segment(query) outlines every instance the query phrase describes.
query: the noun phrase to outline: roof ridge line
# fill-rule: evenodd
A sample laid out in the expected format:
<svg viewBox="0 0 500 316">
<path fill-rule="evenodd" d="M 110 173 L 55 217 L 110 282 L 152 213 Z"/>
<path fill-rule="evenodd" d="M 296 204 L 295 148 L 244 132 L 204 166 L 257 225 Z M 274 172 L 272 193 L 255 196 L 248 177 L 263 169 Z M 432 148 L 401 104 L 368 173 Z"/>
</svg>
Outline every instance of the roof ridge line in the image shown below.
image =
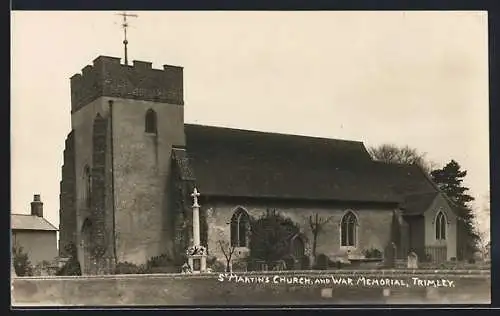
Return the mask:
<svg viewBox="0 0 500 316">
<path fill-rule="evenodd" d="M 414 163 L 411 165 L 414 165 L 419 169 L 421 173 L 423 173 L 425 177 L 437 191 L 437 193 L 441 194 L 445 199 L 448 203 L 449 203 L 454 207 L 461 207 L 455 203 L 455 202 L 451 200 L 445 192 L 439 188 L 439 187 L 422 168 L 418 165 Z"/>
<path fill-rule="evenodd" d="M 38 217 L 40 218 L 46 222 L 55 229 L 58 230 L 59 230 L 58 228 L 45 218 L 43 217 Z"/>
<path fill-rule="evenodd" d="M 184 123 L 184 126 L 188 125 L 192 126 L 201 127 L 230 130 L 244 132 L 249 132 L 261 134 L 274 135 L 286 136 L 317 139 L 318 140 L 330 140 L 345 142 L 364 144 L 364 142 L 359 140 L 353 140 L 334 138 L 323 137 L 306 135 L 294 134 L 279 132 L 261 131 L 257 130 L 247 129 L 228 127 L 211 125 L 198 124 L 188 123 Z"/>
</svg>

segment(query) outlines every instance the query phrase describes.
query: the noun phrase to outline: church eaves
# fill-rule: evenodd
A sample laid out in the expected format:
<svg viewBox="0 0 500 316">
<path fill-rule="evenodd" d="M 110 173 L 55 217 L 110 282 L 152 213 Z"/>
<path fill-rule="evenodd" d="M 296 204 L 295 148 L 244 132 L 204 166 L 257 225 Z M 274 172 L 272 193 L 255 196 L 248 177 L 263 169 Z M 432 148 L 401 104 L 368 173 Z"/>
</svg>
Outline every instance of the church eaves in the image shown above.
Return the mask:
<svg viewBox="0 0 500 316">
<path fill-rule="evenodd" d="M 417 166 L 388 164 L 373 161 L 361 142 L 259 132 L 207 126 L 186 124 L 185 129 L 187 145 L 186 149 L 191 161 L 191 165 L 196 175 L 196 185 L 205 196 L 241 197 L 335 201 L 378 202 L 383 203 L 401 203 L 406 195 L 411 193 L 435 191 L 421 173 Z"/>
</svg>

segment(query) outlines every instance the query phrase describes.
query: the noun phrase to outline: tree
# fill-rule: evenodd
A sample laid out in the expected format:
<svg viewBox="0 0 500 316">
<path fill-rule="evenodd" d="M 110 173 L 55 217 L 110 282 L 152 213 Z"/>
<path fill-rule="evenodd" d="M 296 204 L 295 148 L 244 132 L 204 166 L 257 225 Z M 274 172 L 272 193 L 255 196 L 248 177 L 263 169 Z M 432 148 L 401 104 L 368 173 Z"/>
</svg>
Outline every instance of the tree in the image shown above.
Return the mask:
<svg viewBox="0 0 500 316">
<path fill-rule="evenodd" d="M 268 209 L 264 215 L 252 223 L 252 237 L 250 241 L 250 254 L 251 258 L 265 261 L 269 265 L 276 261 L 285 259 L 290 253 L 290 240 L 299 233 L 300 229 L 291 219 L 287 218 L 276 212 L 276 210 L 271 211 Z"/>
<path fill-rule="evenodd" d="M 319 234 L 322 232 L 324 226 L 328 221 L 332 219 L 332 217 L 330 217 L 325 220 L 319 216 L 317 212 L 313 217 L 313 215 L 309 216 L 309 223 L 313 236 L 312 254 L 315 260 L 316 258 L 316 254 L 317 242 Z"/>
<path fill-rule="evenodd" d="M 218 242 L 221 250 L 226 260 L 226 272 L 230 272 L 231 270 L 231 264 L 232 256 L 236 248 L 236 247 L 230 245 L 230 243 L 224 240 L 219 240 Z"/>
<path fill-rule="evenodd" d="M 475 230 L 474 223 L 474 213 L 469 203 L 475 200 L 473 197 L 467 194 L 468 188 L 463 185 L 463 180 L 467 174 L 467 170 L 461 170 L 460 165 L 454 160 L 452 160 L 441 169 L 432 170 L 431 175 L 432 179 L 454 204 L 458 213 L 459 242 L 461 250 L 458 257 L 462 259 L 467 258 L 471 258 L 478 249 L 479 236 Z"/>
<path fill-rule="evenodd" d="M 434 163 L 426 159 L 426 153 L 420 153 L 415 149 L 408 146 L 400 147 L 390 144 L 383 144 L 378 147 L 371 147 L 367 150 L 374 160 L 390 163 L 415 164 L 421 167 L 424 171 L 428 173 L 435 167 L 435 163 Z"/>
<path fill-rule="evenodd" d="M 23 247 L 19 246 L 20 247 L 14 246 L 13 245 L 12 251 L 14 268 L 17 276 L 32 276 L 33 274 L 33 270 L 28 254 L 23 251 Z"/>
<path fill-rule="evenodd" d="M 477 209 L 475 216 L 475 226 L 480 237 L 480 243 L 482 247 L 486 246 L 490 240 L 490 196 L 488 192 L 484 199 L 483 205 Z"/>
</svg>

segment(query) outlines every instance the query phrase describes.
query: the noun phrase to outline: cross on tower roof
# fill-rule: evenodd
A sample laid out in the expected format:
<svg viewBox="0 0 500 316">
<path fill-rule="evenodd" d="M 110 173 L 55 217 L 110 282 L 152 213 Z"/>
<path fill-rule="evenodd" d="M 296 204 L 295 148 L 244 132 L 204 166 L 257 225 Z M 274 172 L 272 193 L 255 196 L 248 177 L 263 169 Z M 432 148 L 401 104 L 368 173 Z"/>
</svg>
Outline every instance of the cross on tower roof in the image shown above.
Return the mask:
<svg viewBox="0 0 500 316">
<path fill-rule="evenodd" d="M 127 28 L 129 25 L 127 21 L 127 17 L 138 17 L 138 15 L 136 14 L 129 14 L 125 12 L 124 12 L 116 14 L 123 17 L 123 21 L 122 25 L 124 32 L 124 38 L 123 42 L 124 46 L 124 61 L 125 65 L 128 65 L 128 60 L 127 47 L 128 43 L 127 36 Z"/>
</svg>

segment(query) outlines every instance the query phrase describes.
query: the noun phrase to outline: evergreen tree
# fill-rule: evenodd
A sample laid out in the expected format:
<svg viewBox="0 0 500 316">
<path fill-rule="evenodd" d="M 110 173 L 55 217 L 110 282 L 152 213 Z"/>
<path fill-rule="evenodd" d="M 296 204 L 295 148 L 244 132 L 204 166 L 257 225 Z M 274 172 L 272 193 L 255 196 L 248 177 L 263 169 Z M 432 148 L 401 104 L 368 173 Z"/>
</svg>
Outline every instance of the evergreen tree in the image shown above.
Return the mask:
<svg viewBox="0 0 500 316">
<path fill-rule="evenodd" d="M 459 220 L 457 224 L 458 233 L 459 253 L 458 255 L 459 259 L 470 258 L 474 255 L 473 254 L 478 248 L 479 237 L 474 227 L 474 214 L 472 209 L 469 204 L 475 199 L 466 193 L 470 189 L 462 185 L 467 172 L 466 170 L 461 170 L 460 166 L 455 160 L 451 160 L 448 164 L 441 169 L 432 170 L 431 175 L 432 179 L 456 206 L 458 213 Z"/>
<path fill-rule="evenodd" d="M 290 241 L 295 235 L 299 233 L 299 227 L 290 219 L 283 216 L 274 210 L 267 210 L 265 215 L 253 222 L 252 227 L 252 237 L 250 240 L 250 254 L 251 258 L 265 261 L 267 264 L 271 264 L 276 261 L 285 259 L 290 252 Z"/>
<path fill-rule="evenodd" d="M 22 247 L 18 247 L 14 246 L 12 250 L 13 256 L 13 263 L 15 271 L 17 276 L 31 276 L 33 275 L 33 271 L 31 263 L 28 254 L 24 251 Z"/>
</svg>

